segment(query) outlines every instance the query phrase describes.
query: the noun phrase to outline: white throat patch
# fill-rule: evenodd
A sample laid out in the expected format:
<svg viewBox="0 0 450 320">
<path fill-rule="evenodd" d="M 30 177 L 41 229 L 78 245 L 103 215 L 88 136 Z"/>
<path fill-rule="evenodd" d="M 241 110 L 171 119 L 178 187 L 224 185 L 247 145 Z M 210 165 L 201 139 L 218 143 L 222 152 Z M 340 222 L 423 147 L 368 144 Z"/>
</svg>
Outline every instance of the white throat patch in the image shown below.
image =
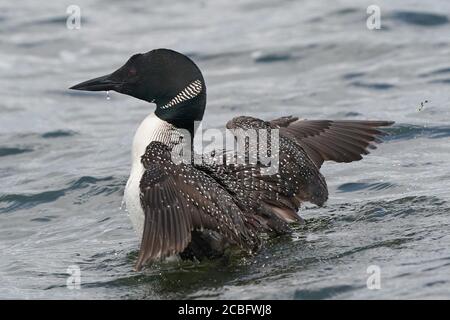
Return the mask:
<svg viewBox="0 0 450 320">
<path fill-rule="evenodd" d="M 162 109 L 166 109 L 180 103 L 193 98 L 197 96 L 202 90 L 202 84 L 200 80 L 195 80 L 186 87 L 180 92 L 171 100 L 168 103 L 161 107 Z"/>
</svg>

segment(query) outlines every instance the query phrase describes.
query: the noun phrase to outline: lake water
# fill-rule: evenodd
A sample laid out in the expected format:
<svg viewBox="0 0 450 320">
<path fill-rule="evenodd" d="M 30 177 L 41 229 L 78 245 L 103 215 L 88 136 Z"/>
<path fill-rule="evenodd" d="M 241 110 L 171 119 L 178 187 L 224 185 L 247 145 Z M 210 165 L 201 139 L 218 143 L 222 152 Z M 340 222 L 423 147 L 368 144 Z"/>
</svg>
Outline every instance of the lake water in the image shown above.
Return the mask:
<svg viewBox="0 0 450 320">
<path fill-rule="evenodd" d="M 381 30 L 368 30 L 366 9 L 373 1 L 224 1 L 105 1 L 2 1 L 0 5 L 0 285 L 0 298 L 80 299 L 115 298 L 135 299 L 190 298 L 343 299 L 450 298 L 450 21 L 450 1 L 376 1 L 381 10 Z M 362 161 L 349 164 L 326 164 L 322 170 L 328 182 L 331 197 L 323 209 L 307 204 L 300 212 L 307 222 L 289 236 L 273 239 L 255 256 L 230 261 L 190 262 L 157 264 L 139 273 L 133 271 L 139 242 L 121 205 L 124 187 L 129 173 L 131 140 L 138 123 L 154 108 L 150 104 L 112 92 L 109 101 L 104 93 L 86 93 L 66 90 L 70 85 L 114 71 L 133 54 L 161 47 L 171 48 L 189 55 L 203 71 L 208 87 L 208 105 L 203 128 L 219 128 L 234 116 L 245 114 L 267 119 L 290 114 L 310 119 L 379 119 L 396 121 L 384 143 Z M 81 28 L 72 30 L 66 27 L 66 8 L 73 3 L 81 7 Z M 67 268 L 74 265 L 81 269 L 81 288 L 72 290 L 66 288 Z M 380 290 L 368 290 L 368 269 L 380 271 Z"/>
</svg>

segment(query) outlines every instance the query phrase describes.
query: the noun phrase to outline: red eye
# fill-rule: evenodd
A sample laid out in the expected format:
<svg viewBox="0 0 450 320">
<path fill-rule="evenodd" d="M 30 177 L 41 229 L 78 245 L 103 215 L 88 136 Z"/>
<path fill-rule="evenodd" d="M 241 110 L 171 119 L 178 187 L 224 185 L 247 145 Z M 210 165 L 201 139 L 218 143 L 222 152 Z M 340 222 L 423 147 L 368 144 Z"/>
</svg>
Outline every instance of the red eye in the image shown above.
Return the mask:
<svg viewBox="0 0 450 320">
<path fill-rule="evenodd" d="M 130 70 L 129 68 L 128 75 L 129 76 L 135 76 L 136 74 L 137 73 L 135 68 L 131 68 Z"/>
</svg>

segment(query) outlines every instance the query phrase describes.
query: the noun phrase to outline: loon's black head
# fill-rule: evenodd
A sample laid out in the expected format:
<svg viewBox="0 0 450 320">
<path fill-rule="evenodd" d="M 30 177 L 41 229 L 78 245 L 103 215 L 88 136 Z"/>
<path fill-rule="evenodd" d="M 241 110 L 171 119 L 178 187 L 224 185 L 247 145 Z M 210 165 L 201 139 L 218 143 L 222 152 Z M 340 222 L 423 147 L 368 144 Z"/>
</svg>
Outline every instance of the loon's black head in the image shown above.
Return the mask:
<svg viewBox="0 0 450 320">
<path fill-rule="evenodd" d="M 202 120 L 203 115 L 206 104 L 206 88 L 203 77 L 199 69 L 192 60 L 180 53 L 167 49 L 158 49 L 142 54 L 135 54 L 121 67 L 113 73 L 86 81 L 71 87 L 70 89 L 92 91 L 114 91 L 132 96 L 156 104 L 157 108 L 155 112 L 157 116 L 179 127 L 190 126 L 191 122 Z"/>
</svg>

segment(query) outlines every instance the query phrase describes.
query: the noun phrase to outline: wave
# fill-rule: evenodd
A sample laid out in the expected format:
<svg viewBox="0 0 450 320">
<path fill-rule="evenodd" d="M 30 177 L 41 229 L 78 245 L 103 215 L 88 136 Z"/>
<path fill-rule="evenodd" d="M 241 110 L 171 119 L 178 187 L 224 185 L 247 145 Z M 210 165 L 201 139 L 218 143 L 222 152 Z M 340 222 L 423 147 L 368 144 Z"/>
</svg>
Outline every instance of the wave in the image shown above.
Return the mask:
<svg viewBox="0 0 450 320">
<path fill-rule="evenodd" d="M 364 190 L 378 191 L 393 188 L 398 186 L 394 183 L 386 182 L 366 183 L 362 182 L 359 183 L 346 183 L 341 185 L 336 189 L 340 192 L 352 192 Z"/>
<path fill-rule="evenodd" d="M 53 138 L 66 137 L 73 136 L 77 134 L 75 131 L 69 130 L 54 130 L 56 131 L 51 131 L 41 134 L 41 137 L 46 139 L 49 138 Z"/>
<path fill-rule="evenodd" d="M 98 184 L 101 182 L 108 182 L 116 180 L 111 176 L 100 178 L 89 176 L 84 176 L 73 181 L 65 188 L 41 192 L 33 194 L 6 194 L 0 195 L 0 204 L 3 204 L 3 207 L 0 207 L 0 213 L 5 213 L 20 209 L 27 209 L 35 207 L 39 205 L 55 201 L 69 193 L 76 190 L 89 188 L 89 190 L 78 197 L 77 203 L 89 199 L 90 197 L 102 194 L 108 195 L 112 193 L 116 192 L 122 188 L 122 183 L 117 181 L 113 183 L 103 184 Z"/>
<path fill-rule="evenodd" d="M 329 299 L 337 295 L 362 288 L 363 287 L 359 287 L 348 285 L 338 285 L 334 286 L 323 287 L 318 289 L 297 289 L 294 293 L 294 299 L 308 300 Z"/>
<path fill-rule="evenodd" d="M 368 83 L 359 81 L 355 81 L 351 83 L 352 86 L 376 90 L 386 90 L 391 89 L 395 87 L 393 84 L 385 83 Z"/>
<path fill-rule="evenodd" d="M 450 136 L 450 126 L 425 126 L 406 124 L 401 124 L 386 128 L 382 130 L 390 134 L 386 136 L 382 140 L 406 140 L 420 138 L 424 137 L 434 139 L 446 138 Z"/>
<path fill-rule="evenodd" d="M 10 147 L 0 147 L 0 157 L 7 156 L 15 155 L 30 152 L 34 151 L 33 150 L 32 148 L 28 148 Z"/>
<path fill-rule="evenodd" d="M 421 12 L 413 11 L 396 11 L 391 15 L 391 19 L 397 21 L 408 24 L 419 26 L 428 27 L 444 25 L 449 23 L 449 20 L 447 16 L 442 14 L 430 13 Z"/>
</svg>

